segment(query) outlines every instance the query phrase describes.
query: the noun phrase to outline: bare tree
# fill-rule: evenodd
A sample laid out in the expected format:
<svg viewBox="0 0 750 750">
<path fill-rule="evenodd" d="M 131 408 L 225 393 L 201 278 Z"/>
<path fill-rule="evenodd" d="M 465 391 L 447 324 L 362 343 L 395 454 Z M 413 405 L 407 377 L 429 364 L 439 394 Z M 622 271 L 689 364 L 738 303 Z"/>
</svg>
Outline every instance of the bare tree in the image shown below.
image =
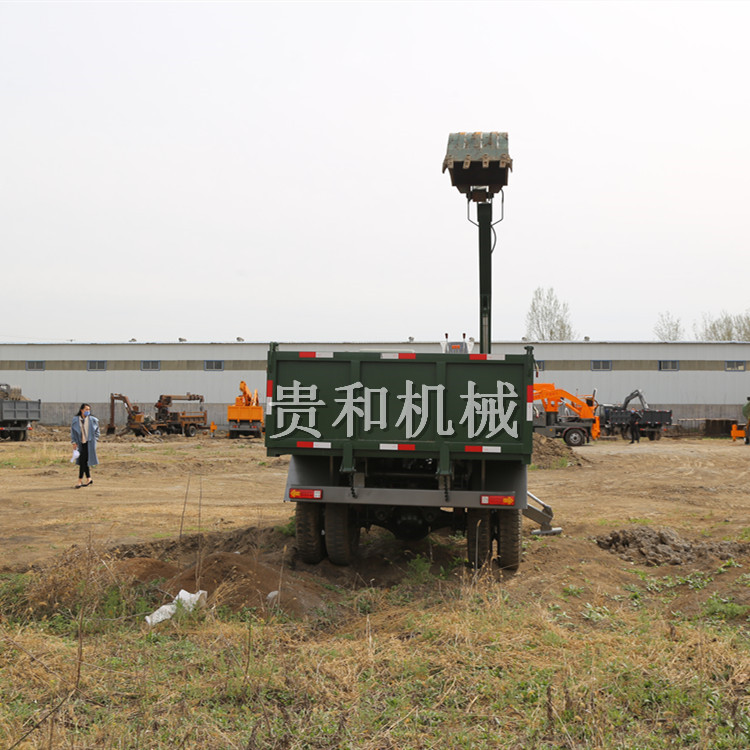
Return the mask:
<svg viewBox="0 0 750 750">
<path fill-rule="evenodd" d="M 683 327 L 679 318 L 674 317 L 671 313 L 667 311 L 659 314 L 655 325 L 653 331 L 659 341 L 681 341 L 684 337 L 684 332 Z"/>
<path fill-rule="evenodd" d="M 750 341 L 750 311 L 734 315 L 723 311 L 715 318 L 704 313 L 700 324 L 694 324 L 696 339 L 704 341 Z"/>
<path fill-rule="evenodd" d="M 540 287 L 534 291 L 530 307 L 526 317 L 526 337 L 533 341 L 563 341 L 575 339 L 576 335 L 570 323 L 570 316 L 568 304 L 558 300 L 553 288 L 545 290 Z"/>
</svg>

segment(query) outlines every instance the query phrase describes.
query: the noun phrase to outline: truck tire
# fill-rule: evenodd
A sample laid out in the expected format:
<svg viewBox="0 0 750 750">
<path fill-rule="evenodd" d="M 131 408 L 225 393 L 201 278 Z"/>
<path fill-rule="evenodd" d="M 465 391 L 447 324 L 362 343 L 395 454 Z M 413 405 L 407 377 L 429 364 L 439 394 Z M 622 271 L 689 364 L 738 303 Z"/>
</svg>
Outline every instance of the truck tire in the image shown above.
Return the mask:
<svg viewBox="0 0 750 750">
<path fill-rule="evenodd" d="M 195 437 L 197 432 L 196 426 L 194 425 L 187 425 L 185 428 L 185 435 L 188 437 Z"/>
<path fill-rule="evenodd" d="M 329 560 L 336 565 L 349 565 L 356 553 L 359 542 L 360 529 L 354 510 L 350 505 L 343 503 L 328 503 L 325 507 L 325 542 Z"/>
<path fill-rule="evenodd" d="M 469 566 L 478 569 L 490 561 L 492 552 L 492 538 L 491 515 L 490 510 L 470 508 L 466 513 L 466 527 L 467 553 Z"/>
<path fill-rule="evenodd" d="M 501 569 L 509 571 L 517 571 L 522 558 L 522 513 L 520 509 L 498 511 L 498 564 Z"/>
<path fill-rule="evenodd" d="M 297 502 L 295 513 L 296 539 L 297 553 L 302 561 L 309 564 L 318 564 L 325 555 L 325 539 L 323 535 L 323 506 L 312 502 Z"/>
<path fill-rule="evenodd" d="M 648 433 L 648 437 L 649 441 L 653 441 L 657 439 L 657 433 L 651 431 Z"/>
<path fill-rule="evenodd" d="M 22 430 L 19 434 L 18 440 L 23 442 L 27 441 L 28 437 L 28 433 L 27 430 Z"/>
<path fill-rule="evenodd" d="M 586 436 L 583 430 L 577 429 L 569 429 L 564 433 L 563 438 L 566 444 L 572 447 L 578 447 L 582 445 L 586 442 Z"/>
</svg>

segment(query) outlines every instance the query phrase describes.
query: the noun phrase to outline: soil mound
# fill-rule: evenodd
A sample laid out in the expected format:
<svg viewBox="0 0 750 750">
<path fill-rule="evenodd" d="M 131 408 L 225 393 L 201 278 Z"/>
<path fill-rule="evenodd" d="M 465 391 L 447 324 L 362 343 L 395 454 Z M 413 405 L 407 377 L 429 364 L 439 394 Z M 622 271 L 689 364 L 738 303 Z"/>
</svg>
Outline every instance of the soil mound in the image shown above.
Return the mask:
<svg viewBox="0 0 750 750">
<path fill-rule="evenodd" d="M 182 537 L 114 547 L 110 552 L 114 556 L 120 558 L 155 558 L 167 560 L 176 564 L 182 569 L 185 565 L 194 563 L 198 550 L 204 558 L 218 552 L 238 554 L 257 554 L 258 550 L 269 550 L 279 548 L 276 531 L 269 527 L 247 527 L 224 532 L 218 531 L 184 535 Z"/>
<path fill-rule="evenodd" d="M 209 604 L 229 607 L 234 610 L 244 607 L 260 610 L 280 608 L 290 614 L 301 616 L 316 608 L 325 606 L 325 599 L 322 594 L 323 589 L 309 580 L 302 582 L 282 566 L 271 566 L 260 561 L 255 556 L 221 552 L 210 555 L 195 565 L 183 571 L 165 584 L 165 590 L 174 595 L 183 589 L 193 592 L 202 589 L 209 593 Z"/>
<path fill-rule="evenodd" d="M 179 574 L 180 569 L 176 566 L 165 561 L 147 557 L 137 557 L 117 561 L 116 566 L 116 570 L 120 573 L 137 581 L 145 584 L 162 579 L 165 580 L 171 579 Z"/>
<path fill-rule="evenodd" d="M 658 566 L 666 564 L 680 565 L 711 557 L 715 557 L 724 560 L 749 553 L 750 545 L 736 542 L 692 542 L 680 536 L 673 530 L 668 528 L 656 529 L 645 527 L 632 527 L 597 537 L 596 542 L 603 549 L 611 551 L 626 560 L 650 566 Z"/>
<path fill-rule="evenodd" d="M 257 555 L 225 552 L 216 552 L 183 569 L 166 561 L 147 557 L 126 558 L 117 562 L 117 571 L 142 583 L 165 580 L 159 589 L 172 596 L 176 596 L 181 589 L 193 593 L 204 589 L 208 594 L 208 606 L 224 606 L 234 610 L 245 608 L 267 611 L 277 608 L 296 616 L 301 616 L 324 606 L 331 597 L 317 582 L 301 579 L 284 567 L 283 563 L 278 566 L 266 564 L 258 559 Z"/>
<path fill-rule="evenodd" d="M 583 465 L 584 460 L 560 439 L 549 438 L 534 432 L 533 437 L 533 442 L 532 463 L 540 469 L 561 468 L 567 466 L 574 466 Z"/>
</svg>

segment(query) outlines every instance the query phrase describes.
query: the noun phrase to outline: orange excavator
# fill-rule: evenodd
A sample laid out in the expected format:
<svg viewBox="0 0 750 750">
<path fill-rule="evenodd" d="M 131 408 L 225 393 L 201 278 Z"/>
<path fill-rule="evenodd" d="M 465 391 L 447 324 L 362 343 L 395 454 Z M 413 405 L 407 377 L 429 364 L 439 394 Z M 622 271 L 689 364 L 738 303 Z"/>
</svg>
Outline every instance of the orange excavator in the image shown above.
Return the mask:
<svg viewBox="0 0 750 750">
<path fill-rule="evenodd" d="M 595 394 L 577 396 L 557 387 L 552 383 L 535 383 L 534 388 L 534 402 L 541 402 L 543 413 L 535 405 L 534 430 L 551 437 L 561 437 L 569 446 L 579 446 L 598 438 L 601 432 L 599 418 L 595 412 L 597 405 Z"/>
<path fill-rule="evenodd" d="M 257 389 L 251 394 L 244 379 L 240 384 L 240 396 L 236 397 L 235 404 L 228 406 L 227 419 L 229 425 L 228 438 L 237 438 L 243 435 L 254 437 L 261 437 L 264 427 L 264 417 L 263 408 L 260 404 Z"/>
</svg>

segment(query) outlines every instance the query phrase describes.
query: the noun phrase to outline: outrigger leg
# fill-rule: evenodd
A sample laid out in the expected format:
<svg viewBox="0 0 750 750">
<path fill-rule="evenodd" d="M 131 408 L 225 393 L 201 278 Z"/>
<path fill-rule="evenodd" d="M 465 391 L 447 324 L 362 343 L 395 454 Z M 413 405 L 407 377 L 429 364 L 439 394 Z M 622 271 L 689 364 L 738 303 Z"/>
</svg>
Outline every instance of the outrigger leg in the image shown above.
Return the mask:
<svg viewBox="0 0 750 750">
<path fill-rule="evenodd" d="M 541 529 L 533 529 L 531 533 L 535 535 L 559 535 L 562 531 L 562 527 L 552 527 L 550 523 L 554 515 L 552 508 L 530 492 L 527 492 L 528 498 L 542 507 L 538 508 L 529 505 L 523 510 L 523 514 L 528 518 L 535 522 L 540 523 Z"/>
</svg>

